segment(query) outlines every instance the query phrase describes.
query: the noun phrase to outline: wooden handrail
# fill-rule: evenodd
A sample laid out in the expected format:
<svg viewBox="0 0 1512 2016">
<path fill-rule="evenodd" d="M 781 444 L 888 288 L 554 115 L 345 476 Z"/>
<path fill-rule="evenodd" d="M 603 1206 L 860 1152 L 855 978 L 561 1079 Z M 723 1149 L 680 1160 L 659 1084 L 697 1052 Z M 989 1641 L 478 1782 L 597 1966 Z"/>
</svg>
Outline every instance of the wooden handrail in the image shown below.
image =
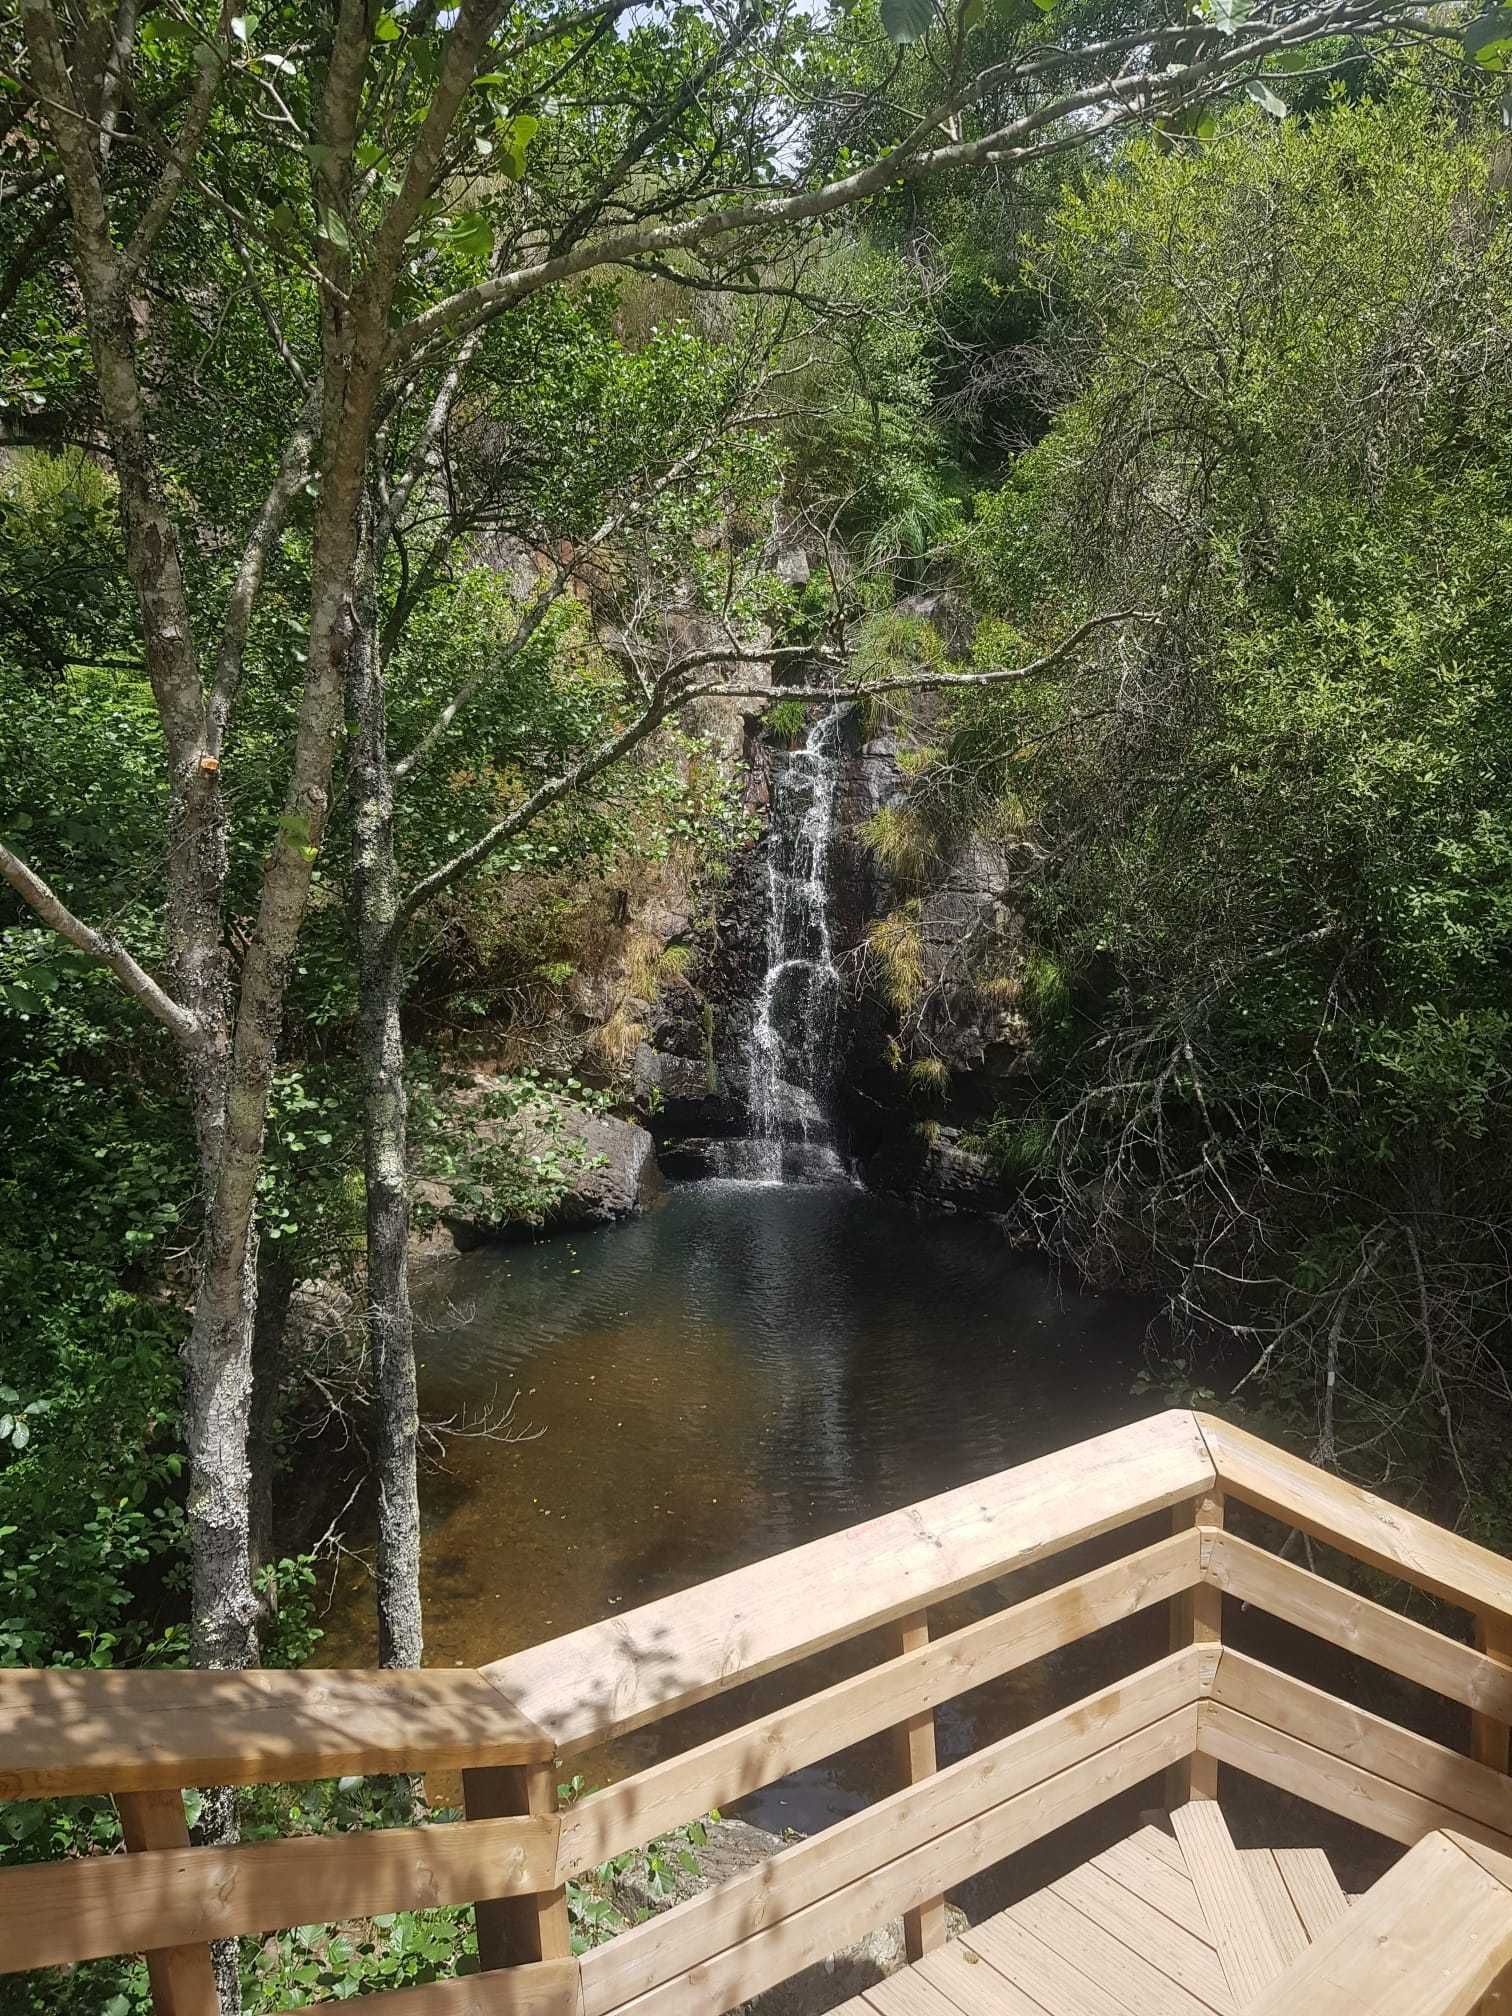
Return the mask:
<svg viewBox="0 0 1512 2016">
<path fill-rule="evenodd" d="M 1224 1492 L 1354 1557 L 1471 1611 L 1512 1618 L 1512 1564 L 1490 1550 L 1302 1460 L 1248 1432 L 1206 1414 L 1194 1416 Z"/>
<path fill-rule="evenodd" d="M 1202 1576 L 1221 1591 L 1441 1695 L 1504 1721 L 1512 1720 L 1512 1671 L 1476 1650 L 1223 1530 L 1204 1533 Z"/>
<path fill-rule="evenodd" d="M 953 1596 L 1199 1493 L 1213 1483 L 1213 1469 L 1192 1413 L 1173 1410 L 822 1539 L 487 1665 L 482 1670 L 530 1720 L 548 1733 L 564 1757 Z"/>
<path fill-rule="evenodd" d="M 558 1820 L 545 1816 L 472 1821 L 292 1838 L 237 1847 L 162 1849 L 23 1866 L 0 1875 L 0 1974 L 315 1922 L 338 1922 L 355 1916 L 475 1901 L 478 1897 L 539 1892 L 554 1884 Z"/>
<path fill-rule="evenodd" d="M 476 1670 L 96 1671 L 18 1669 L 0 1671 L 0 1801 L 215 1784 L 246 1784 L 549 1760 L 553 1743 Z"/>
<path fill-rule="evenodd" d="M 741 1798 L 794 1772 L 1065 1647 L 1156 1604 L 1171 1600 L 1196 1583 L 1199 1575 L 1199 1536 L 1190 1532 L 1156 1544 L 847 1679 L 580 1800 L 562 1816 L 560 1876 L 574 1877 L 674 1826 Z"/>
<path fill-rule="evenodd" d="M 206 1943 L 222 1936 L 423 1906 L 477 1903 L 481 1974 L 388 1996 L 401 2016 L 702 2016 L 759 1992 L 886 1918 L 909 1914 L 915 1947 L 939 1937 L 945 1889 L 1156 1771 L 1171 1769 L 1192 1792 L 1212 1790 L 1221 1760 L 1410 1845 L 1449 1829 L 1461 1860 L 1512 1854 L 1512 1781 L 1497 1767 L 1512 1718 L 1512 1568 L 1492 1554 L 1206 1415 L 1174 1410 L 824 1539 L 482 1668 L 414 1673 L 0 1673 L 0 1799 L 110 1792 L 120 1798 L 130 1853 L 0 1871 L 0 1972 L 149 1948 L 161 2016 L 212 2016 Z M 908 1732 L 906 1783 L 869 1809 L 583 1957 L 568 1959 L 564 1883 L 647 1839 L 887 1730 Z M 187 1845 L 178 1787 L 460 1768 L 469 1817 L 446 1825 L 293 1839 L 224 1850 Z M 1161 1602 L 1175 1610 L 1172 1655 L 954 1765 L 935 1770 L 927 1719 L 943 1703 Z M 893 1656 L 554 1812 L 555 1760 L 867 1632 L 883 1630 L 902 1648 Z M 1228 1592 L 1471 1708 L 1478 1762 L 1223 1646 L 1221 1597 Z M 1253 1507 L 1474 1613 L 1487 1650 L 1473 1649 L 1224 1530 L 1225 1500 Z M 927 1609 L 1077 1544 L 1164 1513 L 1176 1531 L 943 1636 L 922 1628 Z"/>
</svg>

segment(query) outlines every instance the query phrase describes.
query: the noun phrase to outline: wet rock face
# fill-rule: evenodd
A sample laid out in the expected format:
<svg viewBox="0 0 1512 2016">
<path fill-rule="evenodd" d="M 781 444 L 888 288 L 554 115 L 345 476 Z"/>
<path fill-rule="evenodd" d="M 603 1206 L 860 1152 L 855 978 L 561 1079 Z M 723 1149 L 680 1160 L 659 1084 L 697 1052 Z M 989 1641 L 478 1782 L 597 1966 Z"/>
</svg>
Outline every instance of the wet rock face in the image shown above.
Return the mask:
<svg viewBox="0 0 1512 2016">
<path fill-rule="evenodd" d="M 1017 1201 L 1017 1192 L 1002 1182 L 987 1157 L 963 1142 L 958 1128 L 942 1127 L 927 1141 L 914 1134 L 885 1143 L 865 1162 L 864 1174 L 867 1185 L 921 1206 L 983 1217 L 1008 1216 Z"/>
<path fill-rule="evenodd" d="M 841 981 L 841 999 L 829 1038 L 832 1117 L 839 1144 L 864 1179 L 928 1205 L 999 1215 L 1013 1203 L 976 1151 L 959 1146 L 962 1129 L 993 1111 L 1005 1086 L 1029 1061 L 1029 1031 L 1013 997 L 1012 977 L 1022 942 L 1016 849 L 982 834 L 964 836 L 918 890 L 896 887 L 864 839 L 864 827 L 878 812 L 908 799 L 907 739 L 889 729 L 865 739 L 854 711 L 841 725 L 834 823 L 825 867 L 830 954 Z M 658 1002 L 648 1056 L 637 1061 L 637 1084 L 658 1094 L 653 1123 L 672 1174 L 743 1173 L 717 1145 L 760 1134 L 760 1119 L 750 1111 L 753 1035 L 770 957 L 770 831 L 739 859 L 694 975 L 696 988 Z M 868 949 L 868 932 L 905 902 L 915 904 L 924 982 L 912 1054 L 931 1056 L 949 1068 L 949 1094 L 929 1144 L 918 1132 L 922 1109 L 896 1063 L 897 1013 L 882 996 Z M 770 802 L 772 765 L 783 760 L 757 737 L 747 746 L 754 800 Z M 984 971 L 1007 983 L 982 990 Z"/>
</svg>

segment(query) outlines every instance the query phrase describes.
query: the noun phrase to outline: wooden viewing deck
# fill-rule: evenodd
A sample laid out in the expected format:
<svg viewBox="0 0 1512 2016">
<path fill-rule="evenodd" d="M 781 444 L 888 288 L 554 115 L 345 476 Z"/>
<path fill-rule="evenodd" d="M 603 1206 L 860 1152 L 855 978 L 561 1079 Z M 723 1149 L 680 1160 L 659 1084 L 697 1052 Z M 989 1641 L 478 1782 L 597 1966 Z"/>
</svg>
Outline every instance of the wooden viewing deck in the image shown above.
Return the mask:
<svg viewBox="0 0 1512 2016">
<path fill-rule="evenodd" d="M 847 2016 L 1442 2016 L 1512 2010 L 1512 1808 L 1512 1567 L 1495 1555 L 1210 1417 L 1173 1411 L 910 1507 L 473 1671 L 237 1673 L 0 1672 L 0 1800 L 112 1793 L 127 1852 L 0 1872 L 0 1973 L 145 1950 L 158 2016 L 215 2016 L 208 1940 L 428 1906 L 475 1904 L 482 1972 L 384 1997 L 394 2016 L 717 2016 L 902 1916 L 912 1966 L 843 2003 Z M 576 1958 L 569 1951 L 565 1883 L 663 1832 L 887 1730 L 896 1732 L 898 1790 L 857 1814 Z M 189 1845 L 181 1787 L 460 1768 L 467 1816 L 456 1822 L 213 1848 Z M 1170 1609 L 1170 1652 L 958 1761 L 937 1769 L 933 1710 L 1155 1605 Z M 891 1656 L 556 1810 L 556 1762 L 866 1633 L 883 1632 Z M 1470 1710 L 1467 1755 L 1224 1644 L 1226 1594 Z M 1306 1840 L 1237 1851 L 1215 1798 L 1220 1763 L 1372 1830 L 1409 1851 L 1349 1909 L 1325 1855 Z M 1150 1824 L 955 1939 L 948 1937 L 945 1893 L 1151 1780 L 1163 1782 L 1171 1832 Z M 1260 1513 L 1468 1613 L 1474 1645 L 1351 1591 L 1261 1545 Z M 931 1636 L 930 1610 L 1065 1550 L 1116 1533 L 1123 1554 L 974 1622 Z"/>
</svg>

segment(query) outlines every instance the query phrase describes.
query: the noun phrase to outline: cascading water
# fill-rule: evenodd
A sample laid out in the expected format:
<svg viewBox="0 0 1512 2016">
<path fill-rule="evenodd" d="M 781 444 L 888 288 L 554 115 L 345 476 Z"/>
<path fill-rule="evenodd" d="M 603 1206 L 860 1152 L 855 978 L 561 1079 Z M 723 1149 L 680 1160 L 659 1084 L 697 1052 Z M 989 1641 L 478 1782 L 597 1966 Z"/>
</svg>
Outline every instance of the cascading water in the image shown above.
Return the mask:
<svg viewBox="0 0 1512 2016">
<path fill-rule="evenodd" d="M 843 710 L 836 707 L 814 724 L 801 747 L 778 759 L 774 772 L 767 858 L 766 970 L 755 1004 L 749 1052 L 748 1096 L 752 1138 L 744 1144 L 727 1144 L 740 1173 L 768 1180 L 847 1181 L 849 1172 L 837 1148 L 829 1109 L 842 979 L 834 961 L 829 918 L 829 865 L 840 780 L 840 732 Z"/>
</svg>

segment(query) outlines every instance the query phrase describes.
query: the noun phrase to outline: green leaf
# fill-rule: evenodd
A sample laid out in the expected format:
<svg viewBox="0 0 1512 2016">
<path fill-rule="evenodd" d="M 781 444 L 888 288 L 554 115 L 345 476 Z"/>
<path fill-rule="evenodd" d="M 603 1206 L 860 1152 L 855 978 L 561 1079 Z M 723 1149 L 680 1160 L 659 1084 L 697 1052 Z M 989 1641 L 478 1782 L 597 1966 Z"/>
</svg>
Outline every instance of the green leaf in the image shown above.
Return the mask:
<svg viewBox="0 0 1512 2016">
<path fill-rule="evenodd" d="M 144 46 L 149 47 L 171 42 L 186 42 L 194 40 L 194 30 L 189 24 L 174 17 L 154 14 L 144 22 L 141 31 L 141 40 Z"/>
<path fill-rule="evenodd" d="M 466 256 L 486 259 L 493 246 L 493 230 L 488 218 L 480 211 L 471 211 L 455 220 L 448 235 L 448 242 L 453 249 Z"/>
<path fill-rule="evenodd" d="M 1202 17 L 1222 34 L 1229 35 L 1250 18 L 1253 12 L 1253 0 L 1202 0 L 1198 10 Z"/>
<path fill-rule="evenodd" d="M 979 25 L 985 15 L 985 0 L 968 0 L 961 14 L 962 28 L 969 30 Z"/>
<path fill-rule="evenodd" d="M 1253 78 L 1246 81 L 1245 88 L 1247 95 L 1270 116 L 1278 120 L 1287 117 L 1286 103 L 1259 78 Z"/>
<path fill-rule="evenodd" d="M 376 42 L 386 44 L 392 43 L 400 39 L 402 32 L 400 24 L 392 13 L 385 11 L 379 17 L 374 29 L 374 38 Z"/>
<path fill-rule="evenodd" d="M 1467 27 L 1464 34 L 1464 47 L 1467 56 L 1482 67 L 1495 72 L 1503 72 L 1512 67 L 1512 8 L 1495 8 Z"/>
<path fill-rule="evenodd" d="M 318 235 L 343 251 L 350 251 L 350 238 L 344 221 L 335 210 L 327 207 L 319 211 Z"/>
<path fill-rule="evenodd" d="M 515 181 L 523 180 L 526 167 L 526 149 L 541 125 L 540 118 L 531 114 L 521 112 L 498 129 L 499 165 L 506 176 Z"/>
<path fill-rule="evenodd" d="M 882 25 L 889 38 L 899 46 L 907 46 L 921 40 L 935 20 L 932 0 L 881 0 L 880 13 Z"/>
</svg>

